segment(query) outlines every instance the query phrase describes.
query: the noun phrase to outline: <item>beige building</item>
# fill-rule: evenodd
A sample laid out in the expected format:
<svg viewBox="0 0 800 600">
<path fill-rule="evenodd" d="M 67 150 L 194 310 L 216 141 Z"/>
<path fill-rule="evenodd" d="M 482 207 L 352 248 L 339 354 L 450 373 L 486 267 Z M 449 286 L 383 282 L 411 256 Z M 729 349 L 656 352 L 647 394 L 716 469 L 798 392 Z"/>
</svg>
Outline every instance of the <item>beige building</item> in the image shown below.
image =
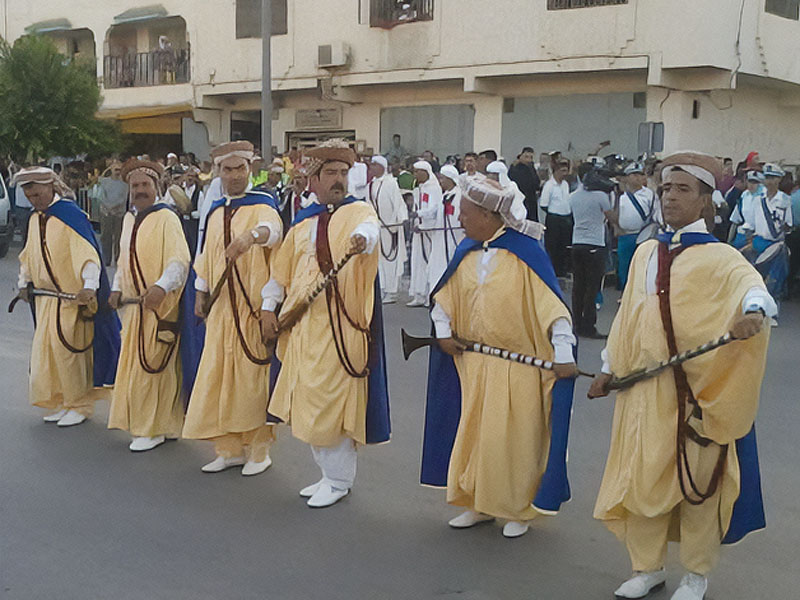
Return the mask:
<svg viewBox="0 0 800 600">
<path fill-rule="evenodd" d="M 410 153 L 431 149 L 439 155 L 494 148 L 509 159 L 527 144 L 538 152 L 559 149 L 572 156 L 585 155 L 606 139 L 612 142 L 607 151 L 638 155 L 640 123 L 664 123 L 664 151 L 692 148 L 738 158 L 755 149 L 766 159 L 800 164 L 800 0 L 313 0 L 273 0 L 272 83 L 275 109 L 272 118 L 274 144 L 279 152 L 336 135 L 354 139 L 360 148 L 387 151 L 396 132 Z M 103 115 L 119 119 L 123 128 L 153 149 L 182 148 L 205 156 L 210 145 L 232 138 L 259 139 L 261 74 L 260 0 L 163 0 L 160 4 L 138 5 L 135 0 L 47 1 L 5 0 L 0 4 L 2 35 L 9 40 L 34 31 L 53 37 L 67 55 L 93 59 L 103 88 Z"/>
</svg>

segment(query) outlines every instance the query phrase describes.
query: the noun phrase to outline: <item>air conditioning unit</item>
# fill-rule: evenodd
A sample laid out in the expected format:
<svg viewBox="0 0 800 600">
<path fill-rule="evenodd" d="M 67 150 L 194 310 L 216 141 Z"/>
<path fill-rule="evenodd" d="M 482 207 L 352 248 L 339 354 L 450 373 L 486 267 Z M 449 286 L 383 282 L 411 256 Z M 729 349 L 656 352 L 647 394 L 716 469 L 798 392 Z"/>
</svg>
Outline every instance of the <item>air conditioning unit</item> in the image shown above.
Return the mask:
<svg viewBox="0 0 800 600">
<path fill-rule="evenodd" d="M 344 42 L 331 42 L 333 43 L 318 46 L 318 68 L 329 68 L 346 66 L 349 59 L 349 46 Z"/>
</svg>

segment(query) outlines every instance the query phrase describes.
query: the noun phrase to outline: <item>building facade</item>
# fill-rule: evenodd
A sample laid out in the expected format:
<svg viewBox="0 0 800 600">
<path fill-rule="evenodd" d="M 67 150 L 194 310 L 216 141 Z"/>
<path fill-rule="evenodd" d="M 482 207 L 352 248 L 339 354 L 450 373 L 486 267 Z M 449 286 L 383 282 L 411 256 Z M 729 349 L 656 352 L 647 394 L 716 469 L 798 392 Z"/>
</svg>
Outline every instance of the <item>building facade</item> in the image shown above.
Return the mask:
<svg viewBox="0 0 800 600">
<path fill-rule="evenodd" d="M 440 156 L 493 147 L 510 160 L 526 145 L 539 152 L 561 149 L 568 156 L 584 156 L 607 139 L 607 151 L 633 155 L 640 153 L 639 129 L 642 122 L 664 123 L 664 152 L 689 148 L 737 158 L 757 149 L 764 159 L 800 164 L 800 0 L 398 0 L 273 0 L 272 52 L 273 142 L 277 151 L 310 145 L 333 135 L 352 139 L 361 151 L 387 151 L 393 134 L 400 134 L 403 147 L 414 154 L 430 149 Z M 10 40 L 33 32 L 52 37 L 65 54 L 95 61 L 103 92 L 102 116 L 119 119 L 123 129 L 150 144 L 182 147 L 204 157 L 210 145 L 236 138 L 259 139 L 262 54 L 260 0 L 163 0 L 160 4 L 139 5 L 133 0 L 23 2 L 6 0 L 0 6 L 3 37 Z"/>
</svg>

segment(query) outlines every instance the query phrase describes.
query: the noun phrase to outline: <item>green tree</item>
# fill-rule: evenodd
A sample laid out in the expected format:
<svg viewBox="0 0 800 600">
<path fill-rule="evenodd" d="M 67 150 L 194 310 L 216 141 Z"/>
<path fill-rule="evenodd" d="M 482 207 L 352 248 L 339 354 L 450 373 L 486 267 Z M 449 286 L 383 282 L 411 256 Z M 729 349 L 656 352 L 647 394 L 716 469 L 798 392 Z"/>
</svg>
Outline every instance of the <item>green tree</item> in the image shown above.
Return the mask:
<svg viewBox="0 0 800 600">
<path fill-rule="evenodd" d="M 44 36 L 27 36 L 17 39 L 12 46 L 0 38 L 0 156 L 6 156 L 27 164 L 54 156 L 75 156 L 82 153 L 105 154 L 115 151 L 120 145 L 120 135 L 115 123 L 98 119 L 96 114 L 101 102 L 101 96 L 94 72 L 94 65 L 71 61 L 59 53 L 52 41 Z"/>
</svg>

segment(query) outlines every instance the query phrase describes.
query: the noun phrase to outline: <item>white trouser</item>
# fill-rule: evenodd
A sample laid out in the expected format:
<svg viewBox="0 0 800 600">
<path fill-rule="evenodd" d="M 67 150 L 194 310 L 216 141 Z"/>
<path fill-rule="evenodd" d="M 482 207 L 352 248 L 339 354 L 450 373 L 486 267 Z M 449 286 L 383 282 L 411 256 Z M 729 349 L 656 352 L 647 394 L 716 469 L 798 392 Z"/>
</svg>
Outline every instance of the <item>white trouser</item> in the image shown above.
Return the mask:
<svg viewBox="0 0 800 600">
<path fill-rule="evenodd" d="M 354 442 L 351 438 L 343 437 L 338 445 L 325 447 L 311 446 L 313 456 L 316 463 L 322 471 L 322 482 L 340 490 L 348 490 L 352 488 L 356 476 L 357 456 Z"/>
<path fill-rule="evenodd" d="M 379 274 L 382 292 L 386 294 L 397 294 L 399 290 L 399 286 L 404 264 L 402 264 L 398 257 L 391 261 L 387 260 L 381 255 L 379 263 Z"/>
</svg>

